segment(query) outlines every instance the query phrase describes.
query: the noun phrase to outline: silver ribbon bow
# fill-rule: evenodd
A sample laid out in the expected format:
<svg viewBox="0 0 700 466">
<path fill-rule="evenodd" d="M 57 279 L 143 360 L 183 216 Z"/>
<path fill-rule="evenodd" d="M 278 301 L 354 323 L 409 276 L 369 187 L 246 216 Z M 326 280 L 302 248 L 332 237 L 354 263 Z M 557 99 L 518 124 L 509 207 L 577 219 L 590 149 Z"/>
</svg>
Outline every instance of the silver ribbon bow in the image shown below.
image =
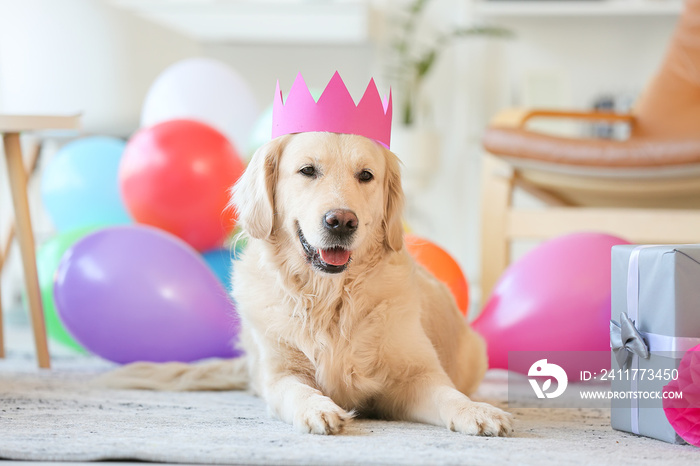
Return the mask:
<svg viewBox="0 0 700 466">
<path fill-rule="evenodd" d="M 620 315 L 620 323 L 611 320 L 610 325 L 610 340 L 612 349 L 619 366 L 624 369 L 629 369 L 631 363 L 632 355 L 635 354 L 641 358 L 648 359 L 649 355 L 648 345 L 634 325 L 634 323 L 625 312 Z"/>
</svg>

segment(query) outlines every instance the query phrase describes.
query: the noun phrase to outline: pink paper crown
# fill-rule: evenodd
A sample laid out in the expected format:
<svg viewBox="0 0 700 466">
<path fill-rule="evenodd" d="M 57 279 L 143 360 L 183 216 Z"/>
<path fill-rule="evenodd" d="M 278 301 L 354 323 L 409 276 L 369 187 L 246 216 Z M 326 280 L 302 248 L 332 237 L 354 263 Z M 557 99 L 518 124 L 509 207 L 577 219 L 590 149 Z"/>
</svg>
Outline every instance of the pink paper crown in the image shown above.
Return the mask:
<svg viewBox="0 0 700 466">
<path fill-rule="evenodd" d="M 287 134 L 306 132 L 329 132 L 360 135 L 372 139 L 389 148 L 391 133 L 392 105 L 391 90 L 388 99 L 382 100 L 373 79 L 371 79 L 360 102 L 356 105 L 337 70 L 316 103 L 301 74 L 298 74 L 284 103 L 278 80 L 273 105 L 272 139 Z"/>
</svg>

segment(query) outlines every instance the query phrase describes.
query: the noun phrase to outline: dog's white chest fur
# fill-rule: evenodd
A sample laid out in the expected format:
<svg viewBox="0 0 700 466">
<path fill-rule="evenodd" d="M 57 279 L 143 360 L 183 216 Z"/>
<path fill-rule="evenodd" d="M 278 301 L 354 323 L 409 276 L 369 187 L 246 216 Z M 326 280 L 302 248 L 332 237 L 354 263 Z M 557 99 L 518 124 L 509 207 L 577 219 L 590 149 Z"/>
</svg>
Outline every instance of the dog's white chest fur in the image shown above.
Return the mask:
<svg viewBox="0 0 700 466">
<path fill-rule="evenodd" d="M 374 277 L 360 277 L 350 282 L 339 277 L 335 280 L 324 277 L 303 281 L 292 293 L 284 283 L 277 281 L 278 289 L 261 289 L 261 284 L 274 282 L 269 277 L 260 281 L 260 275 L 268 275 L 269 271 L 263 271 L 256 267 L 258 261 L 251 258 L 238 264 L 236 287 L 243 290 L 237 293 L 244 330 L 265 329 L 252 346 L 250 337 L 244 338 L 245 350 L 255 358 L 266 356 L 257 352 L 262 347 L 293 359 L 292 366 L 296 372 L 313 380 L 314 385 L 346 410 L 370 408 L 371 400 L 382 391 L 391 375 L 387 369 L 394 332 L 402 332 L 397 313 L 406 307 L 396 299 L 386 299 L 368 284 Z M 259 312 L 261 296 L 265 296 L 264 312 Z M 258 374 L 260 384 L 264 385 L 265 374 Z M 260 346 L 261 336 L 267 343 Z M 386 283 L 384 289 L 391 287 L 392 283 Z"/>
<path fill-rule="evenodd" d="M 308 358 L 320 389 L 346 410 L 370 408 L 369 404 L 374 397 L 380 394 L 389 377 L 384 364 L 387 339 L 385 323 L 388 301 L 384 301 L 375 306 L 358 309 L 357 303 L 345 302 L 325 319 L 315 319 L 311 315 L 308 328 L 312 331 L 308 338 L 299 334 L 307 330 L 302 330 L 293 336 L 293 341 L 300 343 L 300 349 Z"/>
</svg>

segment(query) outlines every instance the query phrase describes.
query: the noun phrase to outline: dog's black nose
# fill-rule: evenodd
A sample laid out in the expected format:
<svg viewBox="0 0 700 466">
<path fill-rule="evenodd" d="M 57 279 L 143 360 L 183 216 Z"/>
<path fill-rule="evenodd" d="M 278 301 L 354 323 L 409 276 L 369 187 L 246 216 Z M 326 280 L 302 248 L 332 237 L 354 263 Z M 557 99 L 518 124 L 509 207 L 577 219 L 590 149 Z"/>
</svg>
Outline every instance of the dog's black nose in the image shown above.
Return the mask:
<svg viewBox="0 0 700 466">
<path fill-rule="evenodd" d="M 346 209 L 335 209 L 326 213 L 323 218 L 323 224 L 324 228 L 335 235 L 344 236 L 349 235 L 355 232 L 358 226 L 358 219 L 355 213 Z"/>
</svg>

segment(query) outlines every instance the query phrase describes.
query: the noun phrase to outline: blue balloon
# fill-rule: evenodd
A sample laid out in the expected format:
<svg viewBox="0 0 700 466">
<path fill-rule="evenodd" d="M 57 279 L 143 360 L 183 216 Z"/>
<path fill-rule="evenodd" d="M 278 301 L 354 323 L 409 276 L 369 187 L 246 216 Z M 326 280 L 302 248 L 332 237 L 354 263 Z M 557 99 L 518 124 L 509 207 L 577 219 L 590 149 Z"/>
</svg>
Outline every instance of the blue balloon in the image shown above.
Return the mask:
<svg viewBox="0 0 700 466">
<path fill-rule="evenodd" d="M 254 126 L 249 139 L 248 148 L 245 155 L 245 162 L 248 163 L 257 149 L 271 140 L 273 122 L 272 121 L 273 106 L 271 103 L 261 114 Z"/>
<path fill-rule="evenodd" d="M 258 148 L 271 140 L 272 128 L 273 123 L 272 119 L 273 109 L 273 105 L 271 102 L 263 111 L 260 115 L 251 132 L 245 157 L 246 164 L 249 162 L 255 152 Z M 319 89 L 310 89 L 310 93 L 315 100 L 318 101 L 323 91 Z"/>
<path fill-rule="evenodd" d="M 202 254 L 204 260 L 230 294 L 232 291 L 232 285 L 231 281 L 232 275 L 232 261 L 238 259 L 242 248 L 239 246 L 231 249 L 219 248 L 208 251 Z"/>
<path fill-rule="evenodd" d="M 120 196 L 118 178 L 118 167 L 127 142 L 113 137 L 87 137 L 67 144 L 57 152 L 44 169 L 41 181 L 41 194 L 43 203 L 57 230 L 61 232 L 97 225 L 106 226 L 133 223 Z"/>
</svg>

